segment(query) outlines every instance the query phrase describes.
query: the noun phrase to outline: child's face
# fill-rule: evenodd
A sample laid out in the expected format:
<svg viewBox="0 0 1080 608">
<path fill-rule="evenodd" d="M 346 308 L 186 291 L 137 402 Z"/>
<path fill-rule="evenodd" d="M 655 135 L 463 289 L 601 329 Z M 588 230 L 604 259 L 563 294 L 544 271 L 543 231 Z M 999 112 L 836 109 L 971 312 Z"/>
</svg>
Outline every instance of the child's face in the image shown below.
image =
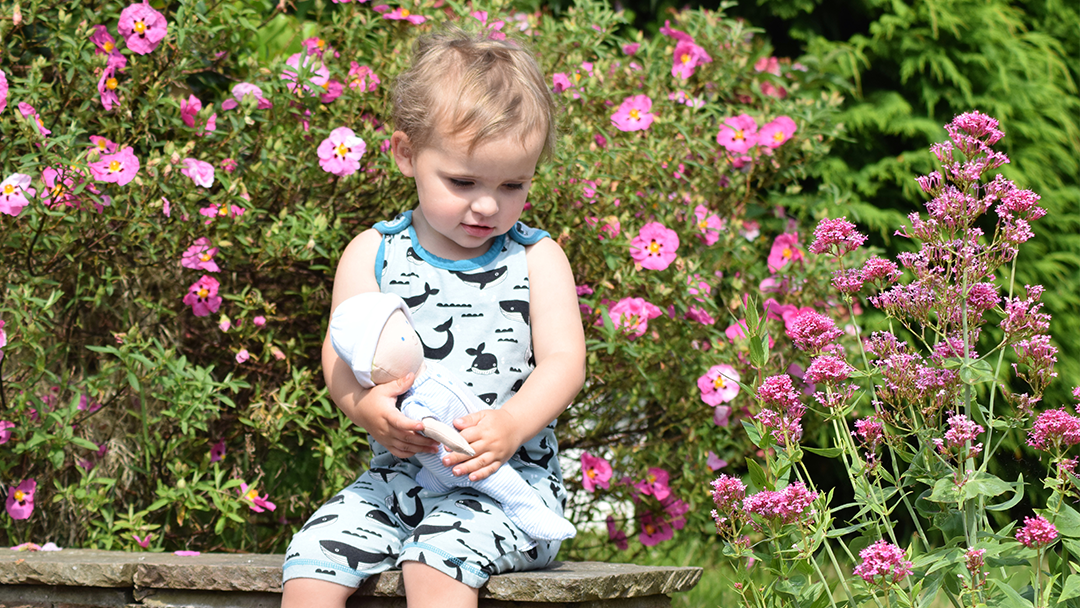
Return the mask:
<svg viewBox="0 0 1080 608">
<path fill-rule="evenodd" d="M 523 210 L 543 145 L 543 133 L 535 133 L 525 138 L 524 145 L 518 133 L 481 143 L 469 154 L 470 134 L 436 137 L 431 146 L 418 151 L 412 149 L 405 134 L 397 131 L 392 138 L 392 146 L 399 169 L 406 175 L 415 179 L 420 204 L 413 214 L 413 222 L 420 244 L 434 255 L 451 260 L 471 259 L 485 253 L 494 238 L 509 231 L 518 220 Z"/>
</svg>

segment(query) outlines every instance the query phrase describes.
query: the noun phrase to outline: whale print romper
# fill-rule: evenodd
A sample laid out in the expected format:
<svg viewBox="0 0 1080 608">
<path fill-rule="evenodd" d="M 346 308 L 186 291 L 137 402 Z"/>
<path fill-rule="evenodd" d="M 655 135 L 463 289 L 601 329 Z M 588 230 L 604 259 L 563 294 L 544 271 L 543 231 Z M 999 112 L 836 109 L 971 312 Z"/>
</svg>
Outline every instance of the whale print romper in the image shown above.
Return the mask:
<svg viewBox="0 0 1080 608">
<path fill-rule="evenodd" d="M 424 490 L 415 480 L 421 468 L 416 458 L 400 459 L 371 439 L 373 455 L 369 470 L 319 508 L 291 540 L 283 567 L 283 579 L 315 578 L 357 588 L 367 577 L 409 561 L 420 561 L 478 589 L 493 574 L 542 568 L 552 562 L 561 544 L 557 541 L 534 541 L 514 525 L 494 500 L 477 491 L 461 487 L 442 494 Z M 495 239 L 486 254 L 470 260 L 450 261 L 433 255 L 418 245 L 409 210 L 394 220 L 374 226 L 384 236 L 375 264 L 381 291 L 399 294 L 409 307 L 428 359 L 439 361 L 466 383 L 481 400 L 497 408 L 518 390 L 535 365 L 531 345 L 528 271 L 524 247 L 549 235 L 518 222 L 510 232 Z M 521 447 L 508 463 L 534 488 L 546 506 L 561 515 L 567 498 L 558 461 L 553 422 Z"/>
</svg>

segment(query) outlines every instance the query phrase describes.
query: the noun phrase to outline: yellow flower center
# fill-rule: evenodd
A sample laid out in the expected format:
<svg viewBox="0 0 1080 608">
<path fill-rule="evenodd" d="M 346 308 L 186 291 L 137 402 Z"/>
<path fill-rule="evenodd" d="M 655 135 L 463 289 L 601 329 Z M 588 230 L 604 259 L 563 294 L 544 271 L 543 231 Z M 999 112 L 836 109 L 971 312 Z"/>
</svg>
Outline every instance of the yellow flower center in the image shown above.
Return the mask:
<svg viewBox="0 0 1080 608">
<path fill-rule="evenodd" d="M 402 18 L 406 18 L 410 15 L 410 11 L 406 9 L 402 9 L 400 14 Z"/>
<path fill-rule="evenodd" d="M 650 536 L 656 533 L 656 529 L 653 525 L 649 524 L 644 524 L 644 526 L 643 526 L 645 534 Z"/>
<path fill-rule="evenodd" d="M 198 298 L 205 298 L 209 296 L 209 290 L 205 287 L 201 287 L 197 293 Z"/>
<path fill-rule="evenodd" d="M 350 150 L 344 143 L 340 143 L 336 150 L 337 155 L 342 156 L 340 157 L 345 157 Z"/>
<path fill-rule="evenodd" d="M 744 133 L 743 130 L 735 130 L 734 139 L 740 141 L 745 139 Z"/>
<path fill-rule="evenodd" d="M 726 382 L 722 376 L 717 376 L 714 381 L 714 389 L 721 389 L 726 388 Z"/>
<path fill-rule="evenodd" d="M 43 127 L 43 122 L 40 116 L 35 116 L 35 120 L 39 126 L 39 127 Z"/>
<path fill-rule="evenodd" d="M 110 172 L 118 172 L 121 168 L 121 162 L 114 160 L 109 163 L 108 168 Z"/>
<path fill-rule="evenodd" d="M 638 120 L 640 116 L 640 114 L 639 110 L 635 108 L 635 109 L 630 110 L 629 115 L 630 118 L 634 120 Z"/>
<path fill-rule="evenodd" d="M 688 53 L 684 53 L 681 57 L 681 62 L 684 64 L 688 63 L 691 59 L 691 57 Z"/>
<path fill-rule="evenodd" d="M 580 81 L 582 77 L 581 73 L 576 71 L 574 75 L 575 83 Z"/>
<path fill-rule="evenodd" d="M 784 136 L 783 132 L 779 131 L 778 131 L 774 133 L 773 137 L 774 141 L 779 142 L 783 141 L 784 137 Z"/>
<path fill-rule="evenodd" d="M 329 89 L 329 80 L 321 85 L 320 86 L 326 90 L 328 91 Z"/>
<path fill-rule="evenodd" d="M 782 251 L 782 257 L 786 259 L 790 259 L 792 256 L 793 251 L 789 248 L 784 248 Z"/>
<path fill-rule="evenodd" d="M 647 481 L 651 484 L 656 482 L 657 481 L 657 477 L 655 475 L 651 474 L 647 476 Z"/>
<path fill-rule="evenodd" d="M 656 254 L 660 253 L 661 245 L 657 241 L 653 240 L 648 246 L 649 253 Z"/>
<path fill-rule="evenodd" d="M 212 258 L 212 256 L 207 253 L 208 252 L 204 252 L 199 255 L 199 259 L 204 262 L 209 262 Z"/>
<path fill-rule="evenodd" d="M 23 502 L 26 496 L 24 492 L 20 490 L 16 490 L 14 494 L 14 498 L 16 502 Z"/>
<path fill-rule="evenodd" d="M 698 225 L 699 229 L 703 230 L 707 229 L 708 225 L 707 224 L 707 220 L 703 219 L 698 222 Z"/>
<path fill-rule="evenodd" d="M 4 193 L 5 195 L 9 195 L 13 193 L 15 189 L 14 185 L 8 184 L 4 186 Z"/>
<path fill-rule="evenodd" d="M 326 45 L 325 40 L 321 39 L 317 39 L 316 44 L 316 45 L 320 50 L 324 49 Z"/>
<path fill-rule="evenodd" d="M 103 139 L 99 139 L 96 144 L 99 149 L 103 151 L 106 149 L 107 145 L 106 141 Z"/>
<path fill-rule="evenodd" d="M 110 90 L 115 90 L 118 86 L 118 82 L 116 78 L 108 78 L 105 83 L 105 87 Z"/>
<path fill-rule="evenodd" d="M 62 184 L 58 184 L 53 188 L 52 188 L 51 192 L 54 197 L 57 197 L 63 194 L 64 189 Z"/>
<path fill-rule="evenodd" d="M 591 479 L 596 477 L 598 473 L 595 469 L 587 469 L 586 473 L 589 478 Z"/>
<path fill-rule="evenodd" d="M 229 213 L 228 212 L 227 208 L 223 205 L 223 206 L 219 208 L 217 213 L 218 215 L 223 217 L 227 215 Z"/>
<path fill-rule="evenodd" d="M 103 45 L 103 48 L 106 53 L 110 53 L 115 47 L 114 43 L 110 41 L 106 41 Z"/>
<path fill-rule="evenodd" d="M 245 498 L 254 502 L 255 499 L 258 498 L 258 493 L 256 489 L 252 488 L 245 494 Z"/>
<path fill-rule="evenodd" d="M 135 32 L 141 35 L 145 33 L 146 27 L 145 23 L 142 21 L 136 21 L 133 27 Z"/>
</svg>

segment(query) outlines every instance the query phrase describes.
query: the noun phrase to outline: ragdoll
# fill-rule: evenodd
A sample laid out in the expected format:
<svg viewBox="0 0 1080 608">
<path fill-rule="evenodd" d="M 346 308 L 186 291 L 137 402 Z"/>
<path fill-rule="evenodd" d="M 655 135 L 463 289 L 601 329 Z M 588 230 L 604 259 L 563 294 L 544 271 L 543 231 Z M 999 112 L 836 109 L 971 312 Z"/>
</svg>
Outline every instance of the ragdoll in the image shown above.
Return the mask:
<svg viewBox="0 0 1080 608">
<path fill-rule="evenodd" d="M 441 443 L 438 453 L 423 452 L 415 455 L 423 467 L 416 479 L 421 486 L 430 491 L 445 492 L 456 487 L 471 487 L 500 502 L 509 518 L 526 534 L 537 540 L 562 540 L 574 536 L 576 531 L 570 522 L 547 507 L 536 493 L 513 468 L 504 464 L 495 473 L 480 481 L 470 481 L 467 476 L 455 476 L 442 460 L 447 449 L 475 456 L 468 444 L 452 425 L 453 420 L 489 407 L 447 369 L 436 361 L 425 359 L 422 345 L 413 327 L 408 307 L 398 295 L 369 291 L 350 298 L 334 309 L 330 326 L 330 337 L 335 351 L 350 367 L 361 386 L 368 388 L 396 380 L 410 373 L 416 374 L 412 387 L 399 398 L 400 408 L 405 416 L 423 422 L 424 435 Z"/>
</svg>

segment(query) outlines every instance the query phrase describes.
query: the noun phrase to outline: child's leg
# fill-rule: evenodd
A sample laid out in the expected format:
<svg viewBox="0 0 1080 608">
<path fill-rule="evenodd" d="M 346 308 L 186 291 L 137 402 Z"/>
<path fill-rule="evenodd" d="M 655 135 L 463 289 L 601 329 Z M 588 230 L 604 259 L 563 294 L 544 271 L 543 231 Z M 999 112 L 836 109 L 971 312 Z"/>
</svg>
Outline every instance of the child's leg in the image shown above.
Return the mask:
<svg viewBox="0 0 1080 608">
<path fill-rule="evenodd" d="M 407 598 L 408 608 L 475 608 L 478 604 L 479 589 L 473 588 L 452 578 L 446 574 L 427 565 L 416 561 L 407 561 L 402 564 L 402 573 Z"/>
<path fill-rule="evenodd" d="M 316 579 L 300 578 L 295 578 L 284 583 L 281 608 L 344 608 L 347 600 L 356 590 L 356 589 Z"/>
</svg>

